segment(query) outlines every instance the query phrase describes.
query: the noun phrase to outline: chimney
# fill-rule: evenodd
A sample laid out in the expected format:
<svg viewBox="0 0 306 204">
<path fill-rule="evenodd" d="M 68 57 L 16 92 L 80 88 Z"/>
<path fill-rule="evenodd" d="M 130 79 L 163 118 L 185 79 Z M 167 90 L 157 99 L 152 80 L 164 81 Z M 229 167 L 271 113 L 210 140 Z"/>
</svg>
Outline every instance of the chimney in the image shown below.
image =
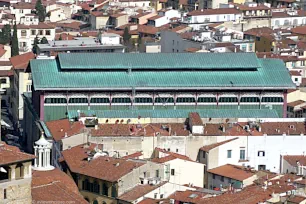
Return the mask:
<svg viewBox="0 0 306 204">
<path fill-rule="evenodd" d="M 261 132 L 261 127 L 262 126 L 258 125 L 258 132 Z"/>
<path fill-rule="evenodd" d="M 65 138 L 68 137 L 68 136 L 66 131 L 64 136 Z"/>
<path fill-rule="evenodd" d="M 171 125 L 169 125 L 169 136 L 171 136 Z"/>
</svg>

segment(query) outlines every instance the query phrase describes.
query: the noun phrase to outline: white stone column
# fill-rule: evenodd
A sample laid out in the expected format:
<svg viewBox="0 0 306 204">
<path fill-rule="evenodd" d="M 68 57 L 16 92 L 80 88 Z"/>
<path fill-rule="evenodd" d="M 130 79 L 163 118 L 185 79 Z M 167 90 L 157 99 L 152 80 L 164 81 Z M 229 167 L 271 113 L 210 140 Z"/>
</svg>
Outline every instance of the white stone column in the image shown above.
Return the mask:
<svg viewBox="0 0 306 204">
<path fill-rule="evenodd" d="M 43 154 L 43 150 L 40 146 L 39 149 L 39 162 L 38 167 L 42 167 L 43 157 L 42 158 Z"/>
<path fill-rule="evenodd" d="M 10 171 L 9 169 L 10 173 L 9 178 L 11 180 L 15 180 L 16 176 L 16 170 L 15 172 L 16 168 L 16 165 L 10 165 Z"/>
<path fill-rule="evenodd" d="M 46 148 L 44 146 L 43 153 L 43 159 L 44 157 L 43 162 L 43 167 L 46 167 L 47 161 L 46 162 L 47 157 L 46 154 L 47 156 L 46 152 Z"/>
<path fill-rule="evenodd" d="M 47 152 L 47 167 L 51 166 L 50 165 L 50 149 L 48 147 Z"/>
<path fill-rule="evenodd" d="M 36 146 L 34 146 L 34 152 L 36 157 L 35 160 L 34 167 L 37 167 L 38 165 L 38 157 L 37 159 L 38 153 L 38 147 Z"/>
</svg>

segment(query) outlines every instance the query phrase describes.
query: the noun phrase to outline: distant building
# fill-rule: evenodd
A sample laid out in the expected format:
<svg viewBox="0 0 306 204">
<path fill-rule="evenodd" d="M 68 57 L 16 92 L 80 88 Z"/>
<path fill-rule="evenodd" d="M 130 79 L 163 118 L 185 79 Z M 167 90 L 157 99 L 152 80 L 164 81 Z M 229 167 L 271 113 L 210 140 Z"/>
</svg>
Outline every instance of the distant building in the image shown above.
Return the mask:
<svg viewBox="0 0 306 204">
<path fill-rule="evenodd" d="M 46 56 L 50 57 L 51 56 L 55 56 L 59 53 L 65 52 L 66 53 L 85 52 L 83 53 L 91 52 L 89 53 L 96 52 L 116 52 L 123 53 L 125 48 L 120 42 L 121 42 L 121 36 L 117 35 L 118 34 L 107 33 L 103 33 L 99 38 L 81 37 L 75 37 L 74 40 L 67 40 L 49 41 L 49 44 L 38 44 L 38 53 L 39 57 Z"/>
</svg>

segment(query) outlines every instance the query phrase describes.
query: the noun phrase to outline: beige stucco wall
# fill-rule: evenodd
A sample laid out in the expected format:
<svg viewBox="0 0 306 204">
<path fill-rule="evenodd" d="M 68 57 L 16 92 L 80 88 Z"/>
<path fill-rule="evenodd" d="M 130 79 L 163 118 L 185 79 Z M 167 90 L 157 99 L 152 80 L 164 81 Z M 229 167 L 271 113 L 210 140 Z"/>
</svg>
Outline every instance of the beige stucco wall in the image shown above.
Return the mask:
<svg viewBox="0 0 306 204">
<path fill-rule="evenodd" d="M 301 91 L 299 90 L 295 90 L 297 91 L 292 92 L 287 95 L 287 101 L 288 103 L 299 100 L 302 100 L 306 101 L 306 92 Z"/>
</svg>

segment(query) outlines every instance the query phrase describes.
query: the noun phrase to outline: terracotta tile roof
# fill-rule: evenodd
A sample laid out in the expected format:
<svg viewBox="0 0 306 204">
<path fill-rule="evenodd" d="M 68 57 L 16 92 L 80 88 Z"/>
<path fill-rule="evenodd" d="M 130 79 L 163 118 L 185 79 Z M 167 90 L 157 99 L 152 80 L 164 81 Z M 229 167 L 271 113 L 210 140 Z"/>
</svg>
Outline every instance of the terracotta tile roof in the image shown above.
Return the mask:
<svg viewBox="0 0 306 204">
<path fill-rule="evenodd" d="M 304 155 L 287 155 L 283 156 L 284 161 L 285 160 L 291 165 L 295 167 L 297 166 L 297 162 L 301 163 L 299 164 L 305 166 L 306 166 L 306 156 Z"/>
<path fill-rule="evenodd" d="M 10 61 L 14 69 L 26 69 L 28 66 L 29 62 L 31 59 L 35 59 L 35 57 L 34 53 L 30 52 L 27 53 L 15 56 L 10 58 Z"/>
<path fill-rule="evenodd" d="M 159 158 L 155 158 L 151 159 L 152 162 L 159 163 L 163 163 L 174 160 L 174 159 L 178 159 L 177 158 L 171 155 L 170 155 L 163 157 Z"/>
<path fill-rule="evenodd" d="M 13 74 L 14 74 L 12 70 L 0 70 L 0 76 L 2 77 L 6 77 L 13 76 Z M 1 67 L 1 63 L 0 61 L 0 65 Z"/>
<path fill-rule="evenodd" d="M 291 29 L 291 32 L 296 34 L 305 35 L 306 35 L 306 26 L 298 26 L 296 27 Z"/>
<path fill-rule="evenodd" d="M 135 152 L 135 153 L 122 157 L 122 159 L 138 159 L 139 157 L 143 156 L 142 152 Z"/>
<path fill-rule="evenodd" d="M 29 25 L 19 24 L 17 25 L 17 29 L 55 29 L 55 28 L 54 24 L 50 23 L 47 24 L 47 23 L 40 22 L 36 25 Z"/>
<path fill-rule="evenodd" d="M 153 35 L 159 32 L 159 29 L 153 26 L 142 25 L 138 25 L 138 29 L 137 27 L 139 33 L 149 34 Z"/>
<path fill-rule="evenodd" d="M 291 195 L 287 201 L 291 202 L 289 203 L 299 204 L 304 201 L 306 200 L 306 197 L 297 195 L 293 195 L 292 197 Z"/>
<path fill-rule="evenodd" d="M 255 54 L 258 56 L 256 57 L 261 58 L 267 58 L 280 59 L 284 61 L 284 62 L 288 62 L 299 61 L 299 58 L 298 60 L 297 56 L 286 55 L 282 55 L 276 54 L 269 52 L 259 52 Z"/>
<path fill-rule="evenodd" d="M 120 13 L 116 13 L 109 15 L 114 18 L 116 18 L 127 15 L 128 14 Z"/>
<path fill-rule="evenodd" d="M 0 59 L 0 66 L 11 66 L 12 65 L 10 61 L 1 61 Z M 1 70 L 4 71 L 6 70 Z"/>
<path fill-rule="evenodd" d="M 234 4 L 237 8 L 238 9 L 242 11 L 246 11 L 257 10 L 271 10 L 271 8 L 266 6 L 262 4 L 256 4 L 258 5 L 254 7 L 246 6 L 248 5 L 238 4 Z"/>
<path fill-rule="evenodd" d="M 273 29 L 272 29 L 268 27 L 264 27 L 260 28 L 253 28 L 245 31 L 244 34 L 247 35 L 259 36 L 258 37 L 265 35 L 274 33 L 273 32 Z"/>
<path fill-rule="evenodd" d="M 191 40 L 193 36 L 194 36 L 198 33 L 194 32 L 184 32 L 186 33 L 182 33 L 178 34 L 182 37 L 180 38 L 187 39 Z"/>
<path fill-rule="evenodd" d="M 195 112 L 191 112 L 190 114 L 189 112 L 189 119 L 192 125 L 199 126 L 203 126 L 203 122 L 199 114 L 200 113 Z"/>
<path fill-rule="evenodd" d="M 191 47 L 184 50 L 187 52 L 194 53 L 200 50 L 200 48 L 195 48 Z"/>
<path fill-rule="evenodd" d="M 108 15 L 105 15 L 103 12 L 99 11 L 94 11 L 90 13 L 92 14 L 90 15 L 97 17 L 108 17 Z"/>
<path fill-rule="evenodd" d="M 29 161 L 33 160 L 35 157 L 35 156 L 30 154 L 24 153 L 19 150 L 19 148 L 12 146 L 8 145 L 5 143 L 4 142 L 0 142 L 0 166 L 6 165 L 8 164 L 20 162 Z"/>
<path fill-rule="evenodd" d="M 298 101 L 294 101 L 287 104 L 288 107 L 294 107 L 302 104 L 306 102 L 302 100 L 296 100 Z"/>
<path fill-rule="evenodd" d="M 288 135 L 297 135 L 304 134 L 306 133 L 305 129 L 305 125 L 304 122 L 266 122 L 260 124 L 261 128 L 261 132 L 266 134 L 269 135 L 281 135 L 284 133 L 286 133 Z"/>
<path fill-rule="evenodd" d="M 291 70 L 290 73 L 291 76 L 301 76 L 301 73 L 299 71 Z"/>
<path fill-rule="evenodd" d="M 237 137 L 232 139 L 231 139 L 223 141 L 223 142 L 216 143 L 209 145 L 204 146 L 199 149 L 206 152 L 209 152 L 211 150 L 224 144 L 226 144 L 239 138 Z"/>
<path fill-rule="evenodd" d="M 68 137 L 81 133 L 84 129 L 85 127 L 83 123 L 81 122 L 75 122 L 71 123 L 68 119 L 64 119 L 60 120 L 50 121 L 46 122 L 46 126 L 47 126 L 51 134 L 55 141 L 58 141 L 66 137 Z"/>
<path fill-rule="evenodd" d="M 187 15 L 190 16 L 208 15 L 212 15 L 225 14 L 239 14 L 242 12 L 234 8 L 220 8 L 218 9 L 207 9 L 202 11 L 200 10 L 194 10 L 188 13 Z"/>
<path fill-rule="evenodd" d="M 34 10 L 35 8 L 35 4 L 31 3 L 21 2 L 16 3 L 11 5 L 14 9 L 29 9 Z"/>
<path fill-rule="evenodd" d="M 148 185 L 150 184 L 143 185 L 139 185 L 126 192 L 120 196 L 119 197 L 120 201 L 121 200 L 132 202 L 143 196 L 144 196 L 154 190 L 165 184 L 167 182 L 161 182 L 160 184 L 156 185 Z"/>
<path fill-rule="evenodd" d="M 119 180 L 123 176 L 131 172 L 144 164 L 143 162 L 139 162 L 113 158 L 111 157 L 101 156 L 88 161 L 88 156 L 89 158 L 88 152 L 92 151 L 94 147 L 92 145 L 89 147 L 84 147 L 84 145 L 81 145 L 65 150 L 62 153 L 64 159 L 71 171 L 79 174 L 86 175 L 91 177 L 100 179 L 111 182 L 115 182 Z"/>
<path fill-rule="evenodd" d="M 2 57 L 6 52 L 5 48 L 4 50 L 4 45 L 0 45 L 0 57 Z"/>
<path fill-rule="evenodd" d="M 206 198 L 202 198 L 208 194 L 202 192 L 196 191 L 187 190 L 185 191 L 177 191 L 168 197 L 171 199 L 173 199 L 177 202 L 184 203 L 197 203 L 201 202 L 201 201 Z"/>
<path fill-rule="evenodd" d="M 57 35 L 56 33 L 55 40 L 59 40 L 59 39 L 61 36 L 62 40 L 72 40 L 76 37 L 68 33 L 58 33 Z"/>
<path fill-rule="evenodd" d="M 32 176 L 32 187 L 31 191 L 32 197 L 33 202 L 37 203 L 42 202 L 65 202 L 78 203 L 83 204 L 88 203 L 82 196 L 79 192 L 78 188 L 72 179 L 65 173 L 58 169 L 47 171 L 33 171 Z"/>
<path fill-rule="evenodd" d="M 160 152 L 165 154 L 168 155 L 162 158 L 168 157 L 167 158 L 166 160 L 165 158 L 165 161 L 169 161 L 175 159 L 180 159 L 188 161 L 194 161 L 192 160 L 187 156 L 172 152 L 168 151 L 167 151 L 164 149 L 163 149 L 156 147 L 155 150 L 156 152 Z M 162 159 L 159 161 L 161 161 L 164 159 L 160 158 L 158 159 Z M 163 162 L 158 162 L 161 163 L 165 163 Z"/>
<path fill-rule="evenodd" d="M 226 164 L 226 165 L 221 166 L 208 170 L 208 172 L 214 174 L 237 180 L 238 181 L 242 181 L 251 177 L 255 175 L 257 173 L 253 170 L 250 170 L 242 166 L 238 166 L 230 164 Z"/>
<path fill-rule="evenodd" d="M 66 28 L 78 30 L 80 30 L 80 26 L 83 25 L 82 23 L 78 22 L 72 22 L 70 23 L 56 23 L 56 25 L 57 27 Z"/>
<path fill-rule="evenodd" d="M 155 16 L 148 18 L 148 20 L 155 20 L 163 17 L 164 16 L 155 15 Z"/>
<path fill-rule="evenodd" d="M 156 204 L 160 202 L 157 200 L 155 200 L 151 198 L 146 198 L 144 199 L 137 204 Z"/>
<path fill-rule="evenodd" d="M 272 198 L 273 193 L 277 194 L 286 192 L 294 189 L 294 187 L 290 185 L 274 185 L 270 186 L 265 190 L 260 186 L 256 185 L 252 185 L 245 188 L 241 191 L 236 193 L 232 193 L 230 192 L 214 197 L 208 198 L 202 201 L 201 204 L 219 204 L 223 203 L 234 204 L 251 204 L 262 203 Z"/>
</svg>

